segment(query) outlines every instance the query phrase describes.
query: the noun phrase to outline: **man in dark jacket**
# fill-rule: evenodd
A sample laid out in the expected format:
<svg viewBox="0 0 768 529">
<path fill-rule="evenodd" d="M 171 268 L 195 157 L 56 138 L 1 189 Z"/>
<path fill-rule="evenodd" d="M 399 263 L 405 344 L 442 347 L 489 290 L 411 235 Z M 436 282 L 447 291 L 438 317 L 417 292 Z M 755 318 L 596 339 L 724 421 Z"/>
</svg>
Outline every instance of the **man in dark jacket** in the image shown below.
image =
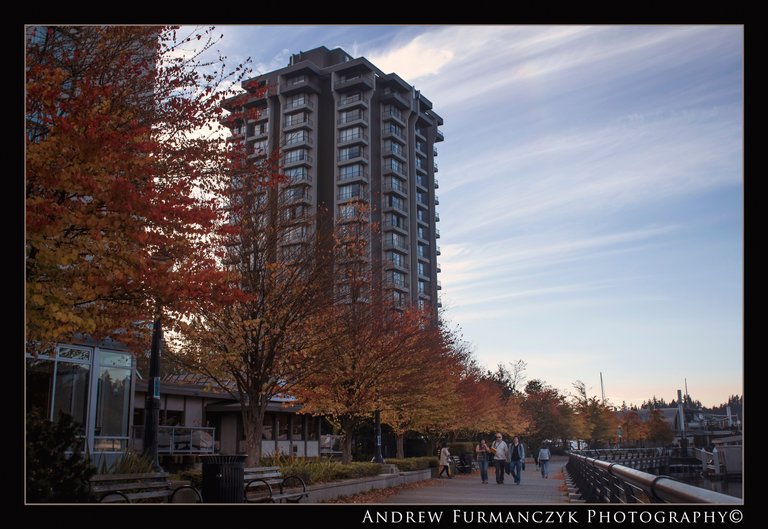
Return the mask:
<svg viewBox="0 0 768 529">
<path fill-rule="evenodd" d="M 525 452 L 524 447 L 517 436 L 514 436 L 512 444 L 508 446 L 509 456 L 509 460 L 511 464 L 511 471 L 515 484 L 520 485 L 523 463 L 525 459 Z"/>
</svg>

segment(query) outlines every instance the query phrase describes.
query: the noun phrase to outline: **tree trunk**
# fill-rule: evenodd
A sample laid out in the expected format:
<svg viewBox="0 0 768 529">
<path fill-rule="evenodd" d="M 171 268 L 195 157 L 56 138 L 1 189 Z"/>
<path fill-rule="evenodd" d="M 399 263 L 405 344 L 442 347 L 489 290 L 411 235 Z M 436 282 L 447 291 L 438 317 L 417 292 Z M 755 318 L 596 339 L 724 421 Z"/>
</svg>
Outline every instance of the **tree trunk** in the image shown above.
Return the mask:
<svg viewBox="0 0 768 529">
<path fill-rule="evenodd" d="M 352 460 L 352 440 L 354 425 L 354 421 L 350 418 L 341 418 L 341 432 L 344 437 L 343 441 L 342 456 L 342 464 L 349 464 Z"/>
<path fill-rule="evenodd" d="M 245 467 L 259 466 L 262 454 L 262 445 L 263 421 L 266 409 L 266 406 L 251 405 L 241 401 L 241 405 L 246 449 L 246 456 Z M 250 403 L 258 402 L 256 398 L 251 398 Z"/>
<path fill-rule="evenodd" d="M 404 433 L 398 433 L 396 437 L 396 458 L 401 459 L 405 459 L 404 448 Z"/>
</svg>

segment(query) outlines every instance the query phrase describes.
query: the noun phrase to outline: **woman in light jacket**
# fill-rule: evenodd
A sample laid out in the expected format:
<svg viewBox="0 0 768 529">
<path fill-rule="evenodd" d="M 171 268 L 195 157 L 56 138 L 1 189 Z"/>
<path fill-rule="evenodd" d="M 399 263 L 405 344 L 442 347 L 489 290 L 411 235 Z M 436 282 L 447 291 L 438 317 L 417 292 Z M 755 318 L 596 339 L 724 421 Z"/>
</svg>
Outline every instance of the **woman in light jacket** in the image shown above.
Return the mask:
<svg viewBox="0 0 768 529">
<path fill-rule="evenodd" d="M 441 468 L 438 478 L 441 478 L 445 471 L 449 479 L 453 479 L 450 472 L 450 455 L 451 455 L 447 446 L 443 446 L 440 453 L 439 460 L 439 464 Z"/>
</svg>

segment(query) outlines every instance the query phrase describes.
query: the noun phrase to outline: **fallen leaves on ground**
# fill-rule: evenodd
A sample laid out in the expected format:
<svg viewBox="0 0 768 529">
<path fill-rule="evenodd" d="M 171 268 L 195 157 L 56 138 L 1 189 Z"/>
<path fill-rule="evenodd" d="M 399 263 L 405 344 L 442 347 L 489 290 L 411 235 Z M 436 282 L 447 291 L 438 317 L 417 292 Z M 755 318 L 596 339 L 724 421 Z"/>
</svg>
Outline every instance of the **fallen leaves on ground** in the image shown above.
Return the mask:
<svg viewBox="0 0 768 529">
<path fill-rule="evenodd" d="M 432 486 L 438 483 L 438 479 L 432 479 L 381 489 L 375 489 L 354 495 L 342 497 L 327 501 L 326 503 L 380 503 L 384 499 L 397 494 L 405 490 L 417 489 Z M 457 476 L 454 478 L 459 479 L 473 477 L 471 476 Z"/>
</svg>

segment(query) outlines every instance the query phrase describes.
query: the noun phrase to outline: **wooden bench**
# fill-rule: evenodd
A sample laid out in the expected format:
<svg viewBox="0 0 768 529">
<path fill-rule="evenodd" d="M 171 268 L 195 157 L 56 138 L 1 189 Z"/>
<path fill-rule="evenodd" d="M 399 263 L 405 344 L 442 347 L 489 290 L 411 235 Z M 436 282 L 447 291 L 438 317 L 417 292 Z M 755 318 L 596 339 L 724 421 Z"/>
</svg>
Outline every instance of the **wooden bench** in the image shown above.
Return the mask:
<svg viewBox="0 0 768 529">
<path fill-rule="evenodd" d="M 101 503 L 133 503 L 139 500 L 147 502 L 187 503 L 202 503 L 202 498 L 198 490 L 190 485 L 186 485 L 173 489 L 167 478 L 169 474 L 162 472 L 153 473 L 121 474 L 101 474 L 93 476 L 90 480 L 91 493 L 95 500 Z M 191 502 L 186 498 L 191 498 Z"/>
<path fill-rule="evenodd" d="M 245 490 L 244 488 L 245 501 L 249 503 L 275 503 L 283 501 L 291 503 L 298 503 L 303 498 L 308 496 L 305 483 L 301 477 L 295 475 L 283 476 L 279 466 L 272 467 L 259 467 L 245 468 L 244 472 Z"/>
<path fill-rule="evenodd" d="M 472 464 L 467 464 L 462 460 L 460 456 L 455 455 L 450 457 L 452 462 L 456 471 L 456 472 L 467 473 L 471 473 L 472 469 Z"/>
</svg>

